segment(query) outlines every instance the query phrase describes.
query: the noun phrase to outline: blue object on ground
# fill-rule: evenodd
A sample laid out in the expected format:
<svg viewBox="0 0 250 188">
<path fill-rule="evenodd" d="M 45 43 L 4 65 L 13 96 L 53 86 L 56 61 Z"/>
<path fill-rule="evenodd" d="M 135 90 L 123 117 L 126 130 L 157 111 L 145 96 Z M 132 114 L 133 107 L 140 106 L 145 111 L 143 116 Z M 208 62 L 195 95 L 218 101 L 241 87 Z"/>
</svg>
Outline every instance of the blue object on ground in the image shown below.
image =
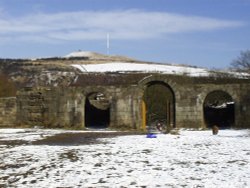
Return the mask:
<svg viewBox="0 0 250 188">
<path fill-rule="evenodd" d="M 148 133 L 150 134 L 147 134 L 146 138 L 156 138 L 158 137 L 154 134 L 152 133 Z"/>
</svg>

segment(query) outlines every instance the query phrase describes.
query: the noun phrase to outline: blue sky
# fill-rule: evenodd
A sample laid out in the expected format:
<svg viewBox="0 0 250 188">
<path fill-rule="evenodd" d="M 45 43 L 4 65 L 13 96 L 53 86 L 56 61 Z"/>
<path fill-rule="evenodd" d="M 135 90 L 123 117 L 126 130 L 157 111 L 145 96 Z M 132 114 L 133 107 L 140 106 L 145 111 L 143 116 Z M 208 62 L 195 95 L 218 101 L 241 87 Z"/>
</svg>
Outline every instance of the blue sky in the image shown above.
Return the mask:
<svg viewBox="0 0 250 188">
<path fill-rule="evenodd" d="M 250 0 L 0 0 L 0 58 L 26 58 L 60 56 L 66 55 L 73 51 L 81 50 L 88 51 L 93 51 L 101 53 L 106 53 L 106 37 L 108 32 L 110 36 L 110 55 L 123 55 L 142 60 L 166 63 L 186 64 L 203 67 L 214 68 L 227 68 L 233 59 L 237 58 L 241 51 L 250 49 Z"/>
</svg>

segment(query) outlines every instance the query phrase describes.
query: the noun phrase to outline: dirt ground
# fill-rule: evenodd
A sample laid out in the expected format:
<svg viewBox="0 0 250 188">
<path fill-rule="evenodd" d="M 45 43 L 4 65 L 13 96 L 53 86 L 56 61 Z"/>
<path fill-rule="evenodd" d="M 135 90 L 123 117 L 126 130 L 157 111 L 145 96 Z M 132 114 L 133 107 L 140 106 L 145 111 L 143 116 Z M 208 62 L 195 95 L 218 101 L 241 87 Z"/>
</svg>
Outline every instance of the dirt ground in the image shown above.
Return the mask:
<svg viewBox="0 0 250 188">
<path fill-rule="evenodd" d="M 32 142 L 33 145 L 49 145 L 56 146 L 54 145 L 69 146 L 84 145 L 95 144 L 99 144 L 104 142 L 98 139 L 103 138 L 113 138 L 119 136 L 138 135 L 141 133 L 131 132 L 83 132 L 80 133 L 67 133 L 59 134 L 49 137 L 45 138 L 45 139 Z"/>
<path fill-rule="evenodd" d="M 74 133 L 76 132 L 62 133 L 58 134 L 42 138 L 43 139 L 32 141 L 32 142 L 25 140 L 0 140 L 0 145 L 6 145 L 10 147 L 22 145 L 46 145 L 57 146 L 55 145 L 62 146 L 73 146 L 80 145 L 99 144 L 104 142 L 98 139 L 103 138 L 113 138 L 119 136 L 137 135 L 141 135 L 144 133 L 132 132 L 124 132 L 120 131 L 116 132 L 97 132 L 93 131 L 95 132 L 84 132 Z M 43 137 L 43 135 L 40 136 Z"/>
</svg>

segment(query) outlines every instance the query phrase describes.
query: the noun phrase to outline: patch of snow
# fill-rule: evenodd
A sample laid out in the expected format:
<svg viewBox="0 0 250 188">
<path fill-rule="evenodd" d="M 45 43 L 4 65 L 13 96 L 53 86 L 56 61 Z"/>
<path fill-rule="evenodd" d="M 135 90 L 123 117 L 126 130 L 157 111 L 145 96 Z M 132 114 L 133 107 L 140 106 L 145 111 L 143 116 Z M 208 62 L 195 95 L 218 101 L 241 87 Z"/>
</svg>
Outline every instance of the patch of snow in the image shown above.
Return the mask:
<svg viewBox="0 0 250 188">
<path fill-rule="evenodd" d="M 249 147 L 250 139 L 250 130 L 221 130 L 218 135 L 212 135 L 212 131 L 193 131 L 181 130 L 179 135 L 166 135 L 158 134 L 156 138 L 148 138 L 144 135 L 123 136 L 111 138 L 105 138 L 101 139 L 104 143 L 93 145 L 67 146 L 29 145 L 16 146 L 11 148 L 0 145 L 0 184 L 10 187 L 95 187 L 213 187 L 228 188 L 238 187 L 245 188 L 250 187 L 250 151 Z M 40 133 L 54 131 L 48 130 L 39 130 Z M 23 135 L 25 131 L 16 133 Z"/>
<path fill-rule="evenodd" d="M 48 136 L 52 136 L 56 134 L 62 133 L 62 131 L 60 130 L 45 130 L 41 131 L 40 129 L 0 129 L 0 141 L 8 140 L 27 141 L 33 141 L 43 139 Z"/>
<path fill-rule="evenodd" d="M 94 55 L 94 53 L 89 51 L 76 51 L 78 52 L 73 52 L 65 56 L 66 57 L 90 57 Z"/>
<path fill-rule="evenodd" d="M 231 71 L 227 71 L 227 73 L 237 78 L 248 79 L 249 79 L 250 75 L 249 73 L 241 72 Z"/>
<path fill-rule="evenodd" d="M 12 128 L 8 129 L 4 128 L 6 129 L 0 129 L 0 134 L 6 134 L 17 133 L 26 132 L 26 129 L 14 129 Z"/>
<path fill-rule="evenodd" d="M 118 62 L 114 62 L 112 63 L 92 64 L 73 64 L 72 66 L 78 69 L 82 72 L 142 72 L 155 73 L 172 74 L 176 74 L 192 76 L 208 76 L 209 72 L 205 69 L 201 68 L 197 68 L 180 66 L 169 65 L 159 64 L 148 64 L 132 63 Z"/>
<path fill-rule="evenodd" d="M 218 105 L 214 104 L 208 105 L 208 107 L 216 109 L 219 109 L 228 108 L 229 105 L 231 105 L 235 104 L 233 101 L 231 102 L 226 102 Z"/>
</svg>

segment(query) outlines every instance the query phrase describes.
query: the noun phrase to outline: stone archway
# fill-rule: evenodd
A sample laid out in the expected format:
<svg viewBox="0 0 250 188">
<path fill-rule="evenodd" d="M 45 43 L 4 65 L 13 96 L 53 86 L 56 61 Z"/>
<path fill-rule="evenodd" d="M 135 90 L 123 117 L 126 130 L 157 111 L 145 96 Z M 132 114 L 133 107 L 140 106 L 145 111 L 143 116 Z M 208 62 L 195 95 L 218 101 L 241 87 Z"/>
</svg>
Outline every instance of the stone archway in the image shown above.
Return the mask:
<svg viewBox="0 0 250 188">
<path fill-rule="evenodd" d="M 158 122 L 160 122 L 166 126 L 170 128 L 171 127 L 175 127 L 175 96 L 173 91 L 171 87 L 167 84 L 161 81 L 152 81 L 148 83 L 145 89 L 143 99 L 145 106 L 146 120 L 146 124 L 148 127 L 153 126 Z"/>
<path fill-rule="evenodd" d="M 106 128 L 109 126 L 110 122 L 110 106 L 109 101 L 106 96 L 102 93 L 98 92 L 95 92 L 91 93 L 86 96 L 85 109 L 85 127 L 88 128 Z"/>
<path fill-rule="evenodd" d="M 217 90 L 209 93 L 206 97 L 204 101 L 203 108 L 204 117 L 204 121 L 207 127 L 210 128 L 214 125 L 218 126 L 221 129 L 230 128 L 234 125 L 235 121 L 235 104 L 233 98 L 227 92 L 219 90 Z"/>
</svg>

